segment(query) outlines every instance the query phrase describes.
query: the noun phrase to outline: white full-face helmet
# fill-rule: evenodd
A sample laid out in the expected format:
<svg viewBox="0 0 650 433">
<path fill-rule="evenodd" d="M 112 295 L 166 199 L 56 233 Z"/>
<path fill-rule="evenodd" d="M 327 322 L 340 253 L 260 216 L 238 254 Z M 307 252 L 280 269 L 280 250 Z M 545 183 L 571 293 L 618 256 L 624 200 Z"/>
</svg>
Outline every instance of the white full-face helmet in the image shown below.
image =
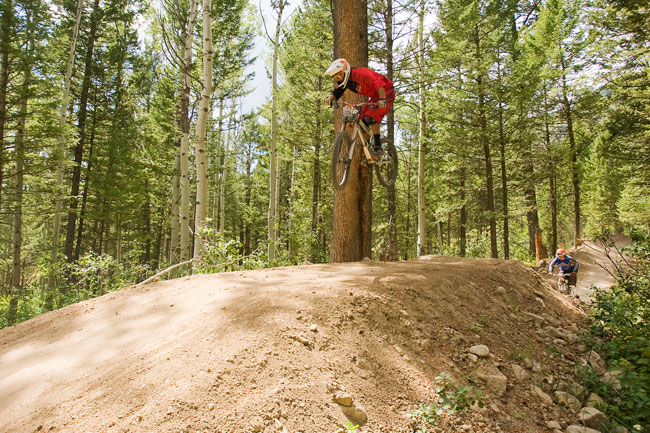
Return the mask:
<svg viewBox="0 0 650 433">
<path fill-rule="evenodd" d="M 344 72 L 344 80 L 336 87 L 345 87 L 348 81 L 350 74 L 350 65 L 348 61 L 343 58 L 339 58 L 334 61 L 325 72 L 325 75 L 333 76 L 342 71 Z"/>
</svg>

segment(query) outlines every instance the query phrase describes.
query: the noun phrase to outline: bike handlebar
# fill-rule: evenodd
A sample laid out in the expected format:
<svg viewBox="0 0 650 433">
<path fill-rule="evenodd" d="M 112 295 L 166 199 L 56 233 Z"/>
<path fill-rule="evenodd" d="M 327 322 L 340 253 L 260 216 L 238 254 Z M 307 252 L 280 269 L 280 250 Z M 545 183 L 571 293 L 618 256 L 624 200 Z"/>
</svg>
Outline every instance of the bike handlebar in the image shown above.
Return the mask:
<svg viewBox="0 0 650 433">
<path fill-rule="evenodd" d="M 333 108 L 338 108 L 346 106 L 349 107 L 359 108 L 364 106 L 368 106 L 371 108 L 377 108 L 377 103 L 373 102 L 369 102 L 355 103 L 339 101 L 334 101 L 329 105 Z"/>
</svg>

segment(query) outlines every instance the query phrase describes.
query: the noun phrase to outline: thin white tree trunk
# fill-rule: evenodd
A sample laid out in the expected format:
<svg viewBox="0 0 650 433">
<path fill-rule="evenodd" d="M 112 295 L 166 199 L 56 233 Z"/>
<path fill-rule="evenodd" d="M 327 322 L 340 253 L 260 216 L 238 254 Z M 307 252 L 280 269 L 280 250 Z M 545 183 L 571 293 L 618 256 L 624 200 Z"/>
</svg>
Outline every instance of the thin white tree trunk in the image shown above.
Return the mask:
<svg viewBox="0 0 650 433">
<path fill-rule="evenodd" d="M 426 251 L 427 233 L 425 189 L 424 185 L 425 167 L 425 156 L 426 150 L 425 141 L 426 127 L 425 106 L 424 83 L 424 41 L 423 37 L 424 17 L 424 0 L 421 0 L 421 7 L 419 19 L 418 36 L 418 53 L 419 95 L 419 121 L 420 125 L 419 136 L 418 163 L 418 228 L 417 255 L 420 256 L 427 253 Z"/>
<path fill-rule="evenodd" d="M 222 159 L 221 154 L 222 150 L 223 130 L 223 122 L 224 100 L 222 96 L 220 99 L 218 121 L 216 144 L 216 149 L 214 154 L 215 166 L 215 197 L 213 205 L 213 227 L 215 232 L 219 232 L 220 222 L 220 204 L 224 198 L 220 193 L 221 189 L 222 165 Z"/>
<path fill-rule="evenodd" d="M 172 187 L 171 210 L 172 214 L 171 227 L 170 252 L 169 260 L 171 264 L 175 264 L 179 262 L 180 258 L 179 246 L 180 240 L 180 170 L 180 146 L 175 147 L 174 166 L 174 173 L 172 177 Z"/>
<path fill-rule="evenodd" d="M 199 256 L 203 246 L 205 236 L 203 232 L 207 217 L 208 202 L 207 137 L 207 123 L 211 112 L 210 107 L 212 88 L 212 64 L 213 54 L 212 49 L 211 0 L 203 0 L 203 11 L 202 15 L 203 27 L 203 71 L 202 88 L 199 107 L 195 145 L 196 173 L 196 206 L 195 229 L 194 258 Z"/>
<path fill-rule="evenodd" d="M 279 54 L 279 44 L 281 29 L 281 23 L 283 10 L 286 2 L 282 0 L 278 1 L 278 15 L 276 25 L 275 37 L 273 41 L 274 45 L 272 76 L 272 108 L 271 131 L 270 168 L 269 183 L 270 187 L 269 200 L 268 229 L 268 236 L 269 240 L 268 251 L 268 259 L 270 262 L 276 260 L 276 251 L 277 233 L 276 229 L 277 217 L 278 196 L 277 192 L 278 188 L 277 159 L 277 152 L 276 148 L 277 140 L 277 118 L 278 100 L 277 77 L 277 66 Z"/>
<path fill-rule="evenodd" d="M 225 231 L 225 189 L 227 178 L 228 157 L 231 141 L 235 135 L 235 115 L 237 104 L 236 100 L 233 100 L 232 107 L 229 114 L 228 127 L 228 131 L 224 147 L 223 158 L 223 162 L 220 187 L 219 193 L 220 197 L 220 217 L 219 232 L 223 239 Z"/>
<path fill-rule="evenodd" d="M 70 94 L 71 80 L 72 73 L 75 57 L 76 46 L 83 9 L 84 0 L 78 0 L 75 23 L 71 40 L 64 84 L 64 92 L 61 101 L 60 108 L 59 125 L 61 132 L 58 138 L 55 158 L 57 162 L 57 171 L 55 191 L 55 208 L 50 259 L 52 268 L 48 280 L 48 289 L 53 292 L 55 284 L 54 272 L 55 266 L 58 260 L 59 242 L 63 202 L 63 191 L 64 171 L 66 158 L 65 151 L 65 144 L 66 138 L 65 127 L 67 120 L 67 111 Z"/>
<path fill-rule="evenodd" d="M 187 261 L 189 257 L 190 233 L 189 227 L 190 215 L 189 144 L 189 129 L 190 120 L 189 109 L 187 113 L 182 113 L 182 123 L 187 122 L 182 129 L 180 156 L 181 177 L 180 184 L 181 193 L 180 214 L 180 242 L 181 246 L 180 257 L 180 261 Z M 187 32 L 185 36 L 184 57 L 183 93 L 180 98 L 185 98 L 189 101 L 191 85 L 192 59 L 192 49 L 194 30 L 198 7 L 198 0 L 192 0 L 189 13 Z"/>
</svg>

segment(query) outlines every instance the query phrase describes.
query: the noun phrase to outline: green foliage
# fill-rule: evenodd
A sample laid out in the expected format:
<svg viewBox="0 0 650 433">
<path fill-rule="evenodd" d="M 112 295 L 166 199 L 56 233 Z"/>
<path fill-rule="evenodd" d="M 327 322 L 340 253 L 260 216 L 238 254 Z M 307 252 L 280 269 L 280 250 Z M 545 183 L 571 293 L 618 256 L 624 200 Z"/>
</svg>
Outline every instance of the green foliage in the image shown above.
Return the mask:
<svg viewBox="0 0 650 433">
<path fill-rule="evenodd" d="M 213 273 L 236 270 L 246 270 L 262 268 L 267 266 L 267 262 L 264 248 L 260 247 L 250 255 L 243 256 L 243 247 L 240 242 L 233 240 L 225 240 L 222 235 L 216 233 L 210 228 L 205 228 L 204 233 L 206 240 L 198 262 L 196 266 L 197 273 Z"/>
<path fill-rule="evenodd" d="M 480 389 L 469 385 L 455 385 L 452 380 L 450 375 L 443 372 L 435 379 L 437 384 L 435 388 L 437 396 L 437 400 L 429 404 L 422 404 L 411 414 L 411 418 L 417 422 L 420 426 L 417 433 L 425 433 L 427 430 L 427 425 L 437 425 L 440 417 L 469 409 L 472 405 L 476 404 L 483 408 L 482 393 Z"/>
<path fill-rule="evenodd" d="M 638 424 L 650 427 L 650 332 L 650 269 L 645 261 L 632 267 L 619 269 L 616 285 L 609 290 L 597 290 L 590 313 L 592 320 L 592 332 L 604 340 L 602 349 L 605 353 L 610 369 L 620 371 L 617 377 L 621 387 L 616 387 L 589 371 L 583 371 L 585 382 L 607 402 L 604 409 L 607 414 L 619 423 L 628 427 Z M 625 251 L 629 254 L 634 253 L 642 260 L 646 260 L 650 251 L 650 243 L 647 233 L 635 232 L 635 243 Z"/>
<path fill-rule="evenodd" d="M 351 422 L 349 422 L 349 423 L 343 426 L 347 432 L 351 432 L 356 431 L 359 427 L 359 425 L 354 424 Z"/>
</svg>

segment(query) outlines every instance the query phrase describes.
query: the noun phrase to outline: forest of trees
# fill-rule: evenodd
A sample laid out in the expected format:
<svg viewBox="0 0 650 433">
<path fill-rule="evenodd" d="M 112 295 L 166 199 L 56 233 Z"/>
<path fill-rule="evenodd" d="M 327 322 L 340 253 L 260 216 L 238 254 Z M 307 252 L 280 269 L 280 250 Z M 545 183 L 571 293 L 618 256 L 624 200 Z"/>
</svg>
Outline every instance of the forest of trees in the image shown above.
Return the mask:
<svg viewBox="0 0 650 433">
<path fill-rule="evenodd" d="M 382 260 L 408 259 L 425 253 L 531 261 L 605 231 L 650 230 L 650 10 L 642 0 L 369 0 L 271 0 L 266 13 L 250 0 L 4 0 L 0 6 L 0 322 L 4 326 L 52 309 L 143 280 L 174 265 L 183 263 L 162 277 L 232 269 L 341 260 L 333 218 L 341 204 L 329 181 L 330 154 L 334 137 L 334 112 L 321 104 L 333 85 L 323 72 L 351 41 L 339 30 L 353 3 L 368 29 L 352 63 L 361 62 L 393 79 L 396 86 L 395 110 L 386 117 L 384 134 L 393 137 L 401 159 L 396 187 L 371 186 L 362 255 Z M 255 40 L 265 39 L 264 57 L 274 90 L 250 112 L 243 111 L 252 89 Z"/>
</svg>

